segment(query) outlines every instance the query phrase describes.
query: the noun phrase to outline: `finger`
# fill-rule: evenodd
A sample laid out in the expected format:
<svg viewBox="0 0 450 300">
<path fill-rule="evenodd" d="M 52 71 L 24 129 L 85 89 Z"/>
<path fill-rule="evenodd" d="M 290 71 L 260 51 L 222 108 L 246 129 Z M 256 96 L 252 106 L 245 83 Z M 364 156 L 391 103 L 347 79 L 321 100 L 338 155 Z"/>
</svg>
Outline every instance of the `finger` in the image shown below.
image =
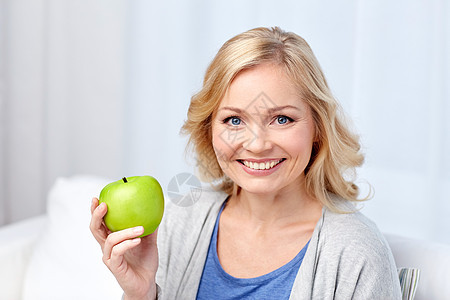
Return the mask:
<svg viewBox="0 0 450 300">
<path fill-rule="evenodd" d="M 108 227 L 106 225 L 103 219 L 102 223 L 102 227 L 103 229 L 107 234 L 108 235 L 112 233 L 112 231 L 110 231 Z"/>
<path fill-rule="evenodd" d="M 94 197 L 93 199 L 92 197 L 91 206 L 91 215 L 92 215 L 95 209 L 99 204 L 99 202 L 98 198 Z"/>
<path fill-rule="evenodd" d="M 98 242 L 102 245 L 107 237 L 108 233 L 107 229 L 106 231 L 106 226 L 104 226 L 103 222 L 103 218 L 105 215 L 107 211 L 107 207 L 105 203 L 101 203 L 101 204 L 97 206 L 94 210 L 92 214 L 90 225 L 90 229 L 92 233 Z"/>
<path fill-rule="evenodd" d="M 124 242 L 123 241 L 135 238 L 142 234 L 144 232 L 144 228 L 142 226 L 138 226 L 136 227 L 130 228 L 112 233 L 108 235 L 107 239 L 105 241 L 103 249 L 103 259 L 104 261 L 108 261 L 110 259 L 113 247 L 120 243 Z"/>
<path fill-rule="evenodd" d="M 135 247 L 140 244 L 141 240 L 140 238 L 135 238 L 130 240 L 126 240 L 116 245 L 112 248 L 111 255 L 108 263 L 109 263 L 108 267 L 111 269 L 120 271 L 120 267 L 123 266 L 124 254 L 129 250 Z"/>
<path fill-rule="evenodd" d="M 90 227 L 92 230 L 96 230 L 100 229 L 103 221 L 103 217 L 105 216 L 107 211 L 107 207 L 105 203 L 101 203 L 101 204 L 97 206 L 94 210 L 92 214 L 91 220 Z"/>
</svg>

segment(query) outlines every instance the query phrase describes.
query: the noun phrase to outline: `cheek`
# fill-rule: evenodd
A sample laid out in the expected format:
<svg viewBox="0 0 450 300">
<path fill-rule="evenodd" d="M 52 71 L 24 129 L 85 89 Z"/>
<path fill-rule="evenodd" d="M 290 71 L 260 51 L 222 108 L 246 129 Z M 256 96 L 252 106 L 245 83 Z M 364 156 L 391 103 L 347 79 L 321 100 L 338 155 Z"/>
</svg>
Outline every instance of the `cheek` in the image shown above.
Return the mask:
<svg viewBox="0 0 450 300">
<path fill-rule="evenodd" d="M 217 126 L 213 126 L 212 129 L 212 143 L 217 159 L 219 163 L 222 161 L 227 160 L 227 158 L 231 156 L 232 152 L 231 148 L 229 143 L 227 143 L 223 136 L 224 135 L 224 131 L 220 128 Z"/>
<path fill-rule="evenodd" d="M 308 162 L 311 156 L 314 138 L 314 130 L 307 130 L 301 129 L 303 130 L 297 130 L 293 131 L 288 135 L 284 136 L 284 149 L 293 157 L 297 157 L 303 161 Z"/>
</svg>

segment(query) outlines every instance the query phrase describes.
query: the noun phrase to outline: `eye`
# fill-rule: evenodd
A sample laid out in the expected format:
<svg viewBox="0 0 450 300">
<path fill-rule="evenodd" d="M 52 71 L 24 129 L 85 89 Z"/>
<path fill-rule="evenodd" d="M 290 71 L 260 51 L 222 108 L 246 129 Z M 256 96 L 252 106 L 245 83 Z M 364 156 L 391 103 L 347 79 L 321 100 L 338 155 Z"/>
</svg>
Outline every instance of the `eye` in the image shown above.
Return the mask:
<svg viewBox="0 0 450 300">
<path fill-rule="evenodd" d="M 233 116 L 226 118 L 224 121 L 224 123 L 234 126 L 239 126 L 241 123 L 242 122 L 240 118 L 235 116 Z"/>
<path fill-rule="evenodd" d="M 293 121 L 293 119 L 283 115 L 281 115 L 276 117 L 276 122 L 281 125 L 283 125 Z"/>
</svg>

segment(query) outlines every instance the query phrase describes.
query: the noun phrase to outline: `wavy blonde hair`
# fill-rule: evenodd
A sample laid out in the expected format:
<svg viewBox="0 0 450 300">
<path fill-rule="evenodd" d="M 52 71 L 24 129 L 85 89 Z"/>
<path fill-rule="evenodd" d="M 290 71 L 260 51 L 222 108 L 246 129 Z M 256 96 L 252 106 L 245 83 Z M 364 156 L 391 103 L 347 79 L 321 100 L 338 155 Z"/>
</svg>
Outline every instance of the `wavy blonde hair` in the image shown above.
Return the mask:
<svg viewBox="0 0 450 300">
<path fill-rule="evenodd" d="M 363 163 L 364 157 L 360 150 L 359 137 L 350 131 L 345 121 L 338 102 L 332 95 L 318 61 L 306 41 L 296 34 L 275 28 L 256 28 L 233 37 L 222 46 L 207 69 L 204 79 L 202 89 L 192 97 L 186 120 L 181 132 L 189 136 L 187 151 L 191 146 L 196 156 L 197 164 L 200 177 L 205 181 L 210 182 L 217 188 L 229 194 L 236 188 L 233 182 L 227 177 L 219 166 L 212 144 L 211 124 L 213 115 L 230 84 L 240 71 L 268 62 L 282 66 L 288 76 L 297 87 L 304 101 L 310 106 L 316 130 L 317 141 L 313 145 L 310 161 L 305 171 L 307 193 L 335 212 L 340 210 L 338 204 L 330 197 L 330 193 L 335 194 L 348 201 L 358 201 L 359 189 L 352 179 L 348 179 L 348 174 L 354 174 L 355 168 Z"/>
</svg>

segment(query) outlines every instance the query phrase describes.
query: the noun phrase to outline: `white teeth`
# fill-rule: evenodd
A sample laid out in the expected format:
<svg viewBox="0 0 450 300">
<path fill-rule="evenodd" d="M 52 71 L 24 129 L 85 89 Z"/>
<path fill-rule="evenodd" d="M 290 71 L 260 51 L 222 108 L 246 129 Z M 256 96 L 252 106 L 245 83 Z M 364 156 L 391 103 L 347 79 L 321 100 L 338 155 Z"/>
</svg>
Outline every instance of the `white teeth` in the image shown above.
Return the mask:
<svg viewBox="0 0 450 300">
<path fill-rule="evenodd" d="M 264 162 L 266 163 L 261 162 L 261 163 L 254 162 L 242 161 L 245 166 L 251 168 L 251 169 L 260 170 L 270 169 L 272 168 L 282 161 L 283 160 L 277 160 L 279 161 Z"/>
</svg>

